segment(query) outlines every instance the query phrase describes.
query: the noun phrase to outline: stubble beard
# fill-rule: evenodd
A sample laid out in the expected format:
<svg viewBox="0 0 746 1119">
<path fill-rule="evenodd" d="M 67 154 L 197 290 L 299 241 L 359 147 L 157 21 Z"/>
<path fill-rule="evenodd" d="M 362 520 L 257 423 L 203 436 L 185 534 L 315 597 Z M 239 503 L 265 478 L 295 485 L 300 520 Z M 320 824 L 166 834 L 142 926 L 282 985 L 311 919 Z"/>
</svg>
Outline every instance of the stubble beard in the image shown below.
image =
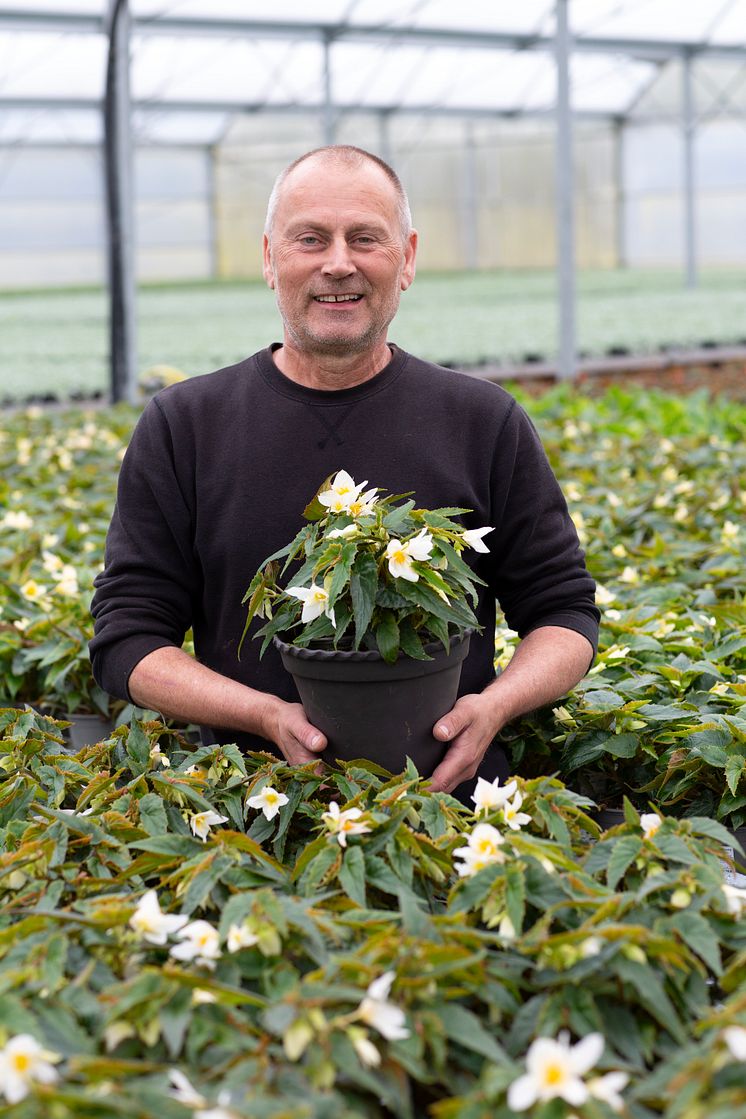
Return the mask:
<svg viewBox="0 0 746 1119">
<path fill-rule="evenodd" d="M 275 278 L 275 291 L 277 304 L 287 335 L 299 351 L 322 356 L 343 356 L 363 353 L 386 339 L 388 328 L 398 309 L 399 299 L 394 297 L 388 306 L 357 335 L 346 332 L 317 334 L 310 327 L 307 319 L 299 321 L 302 316 L 289 313 L 279 284 Z"/>
</svg>

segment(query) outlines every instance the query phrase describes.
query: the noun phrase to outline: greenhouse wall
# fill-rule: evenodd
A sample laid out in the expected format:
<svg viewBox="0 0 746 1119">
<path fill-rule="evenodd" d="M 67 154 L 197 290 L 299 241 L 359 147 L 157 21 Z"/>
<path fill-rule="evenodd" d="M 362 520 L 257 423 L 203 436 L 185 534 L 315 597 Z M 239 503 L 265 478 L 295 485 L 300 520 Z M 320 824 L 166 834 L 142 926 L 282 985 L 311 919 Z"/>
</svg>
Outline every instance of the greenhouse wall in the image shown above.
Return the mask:
<svg viewBox="0 0 746 1119">
<path fill-rule="evenodd" d="M 552 267 L 555 257 L 554 208 L 554 134 L 545 122 L 510 125 L 405 117 L 390 120 L 385 144 L 379 122 L 369 114 L 341 118 L 337 130 L 337 142 L 355 144 L 390 158 L 409 193 L 415 224 L 420 234 L 419 267 L 425 271 L 535 267 Z M 324 142 L 309 120 L 283 118 L 274 141 L 269 121 L 255 118 L 237 122 L 215 155 L 217 253 L 218 273 L 227 278 L 261 276 L 260 244 L 267 197 L 276 174 L 297 155 Z M 578 257 L 581 267 L 615 267 L 617 257 L 616 143 L 610 126 L 579 127 L 576 137 L 577 187 L 576 192 Z"/>
<path fill-rule="evenodd" d="M 682 177 L 684 156 L 681 129 L 678 123 L 666 124 L 639 123 L 629 125 L 624 132 L 623 220 L 624 262 L 631 266 L 677 266 L 684 257 Z M 699 262 L 706 266 L 743 265 L 746 260 L 746 130 L 741 120 L 718 120 L 699 124 L 695 142 L 696 219 Z"/>
<path fill-rule="evenodd" d="M 106 277 L 105 224 L 102 157 L 99 147 L 17 147 L 3 150 L 0 180 L 0 288 L 10 288 L 101 283 Z M 146 149 L 135 153 L 136 220 L 138 241 L 137 268 L 140 280 L 204 278 L 213 274 L 211 219 L 211 163 L 207 149 Z"/>
</svg>

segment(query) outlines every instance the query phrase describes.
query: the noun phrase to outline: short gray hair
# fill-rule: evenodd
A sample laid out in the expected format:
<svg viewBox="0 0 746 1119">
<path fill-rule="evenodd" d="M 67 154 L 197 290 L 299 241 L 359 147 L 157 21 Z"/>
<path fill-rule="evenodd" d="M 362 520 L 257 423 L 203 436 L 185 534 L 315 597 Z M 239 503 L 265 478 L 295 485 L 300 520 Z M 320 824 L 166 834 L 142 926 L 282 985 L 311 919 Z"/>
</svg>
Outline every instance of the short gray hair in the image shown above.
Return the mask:
<svg viewBox="0 0 746 1119">
<path fill-rule="evenodd" d="M 318 157 L 325 160 L 336 161 L 353 166 L 359 166 L 366 161 L 376 164 L 385 174 L 394 187 L 397 197 L 397 211 L 403 239 L 408 239 L 412 229 L 412 220 L 408 197 L 399 177 L 390 165 L 374 154 L 352 145 L 331 145 L 312 150 L 300 156 L 287 166 L 278 176 L 273 186 L 268 203 L 264 233 L 270 238 L 280 194 L 285 181 L 295 168 L 307 160 Z"/>
</svg>

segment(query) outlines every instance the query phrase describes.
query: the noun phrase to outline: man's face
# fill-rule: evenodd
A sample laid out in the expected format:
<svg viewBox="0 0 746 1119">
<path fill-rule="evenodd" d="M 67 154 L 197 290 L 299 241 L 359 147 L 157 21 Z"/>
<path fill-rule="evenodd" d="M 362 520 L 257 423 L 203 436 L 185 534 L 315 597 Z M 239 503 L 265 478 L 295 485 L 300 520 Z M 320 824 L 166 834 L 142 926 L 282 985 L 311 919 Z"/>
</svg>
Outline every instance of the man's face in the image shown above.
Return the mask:
<svg viewBox="0 0 746 1119">
<path fill-rule="evenodd" d="M 278 306 L 285 325 L 286 339 L 300 351 L 321 355 L 362 353 L 385 340 L 388 326 L 397 311 L 401 291 L 406 290 L 414 277 L 417 236 L 413 231 L 405 241 L 400 225 L 395 188 L 381 169 L 368 160 L 358 166 L 312 158 L 299 165 L 289 176 L 282 189 L 274 217 L 270 240 L 264 238 L 264 277 L 276 291 Z"/>
</svg>

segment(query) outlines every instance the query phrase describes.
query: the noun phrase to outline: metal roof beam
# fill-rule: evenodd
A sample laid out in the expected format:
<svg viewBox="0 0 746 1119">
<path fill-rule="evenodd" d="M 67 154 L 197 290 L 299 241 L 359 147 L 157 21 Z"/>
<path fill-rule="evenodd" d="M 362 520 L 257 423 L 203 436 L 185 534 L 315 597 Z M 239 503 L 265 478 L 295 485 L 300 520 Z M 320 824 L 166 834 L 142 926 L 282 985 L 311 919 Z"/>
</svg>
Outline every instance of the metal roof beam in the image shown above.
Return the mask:
<svg viewBox="0 0 746 1119">
<path fill-rule="evenodd" d="M 319 21 L 249 20 L 166 15 L 155 18 L 151 17 L 132 18 L 133 31 L 139 34 L 176 34 L 272 37 L 340 41 L 377 41 L 390 45 L 392 40 L 423 45 L 483 48 L 488 47 L 522 51 L 542 50 L 552 54 L 554 47 L 554 36 L 527 33 L 367 24 L 355 25 Z M 724 44 L 673 39 L 651 39 L 634 37 L 590 36 L 575 34 L 573 50 L 621 54 L 648 60 L 672 58 L 684 53 L 714 55 L 725 57 L 746 57 L 746 44 Z M 29 12 L 0 8 L 0 24 L 44 30 L 53 26 L 65 30 L 104 32 L 103 21 L 95 16 L 41 10 Z"/>
<path fill-rule="evenodd" d="M 437 106 L 431 104 L 415 105 L 366 104 L 335 105 L 335 113 L 349 115 L 357 113 L 374 115 L 378 114 L 417 115 L 483 119 L 553 118 L 555 108 L 539 109 L 508 109 L 477 107 Z M 319 114 L 324 112 L 325 102 L 309 103 L 227 102 L 212 102 L 185 100 L 158 101 L 132 98 L 132 108 L 139 111 L 205 113 L 209 114 L 240 113 L 252 114 L 260 112 L 286 114 L 300 113 Z M 10 109 L 29 110 L 100 110 L 102 103 L 100 99 L 65 97 L 15 97 L 0 94 L 0 106 Z M 574 118 L 584 120 L 604 121 L 618 118 L 619 113 L 613 110 L 575 110 Z"/>
</svg>

